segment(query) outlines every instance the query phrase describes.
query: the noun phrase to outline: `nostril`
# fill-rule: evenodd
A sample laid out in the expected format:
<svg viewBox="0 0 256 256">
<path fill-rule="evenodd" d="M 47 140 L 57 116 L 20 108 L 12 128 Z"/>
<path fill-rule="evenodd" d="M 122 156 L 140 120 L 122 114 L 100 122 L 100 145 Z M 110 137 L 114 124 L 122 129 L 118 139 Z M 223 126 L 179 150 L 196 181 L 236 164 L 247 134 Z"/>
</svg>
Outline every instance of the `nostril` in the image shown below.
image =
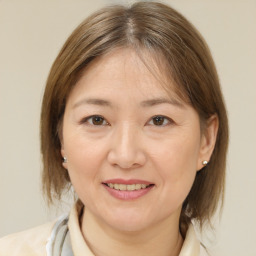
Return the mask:
<svg viewBox="0 0 256 256">
<path fill-rule="evenodd" d="M 137 149 L 131 149 L 130 152 L 125 152 L 121 150 L 115 149 L 116 150 L 111 150 L 108 154 L 107 159 L 110 164 L 116 167 L 120 167 L 119 168 L 128 170 L 131 169 L 138 168 L 144 165 L 145 163 L 146 158 L 144 154 L 141 150 Z"/>
</svg>

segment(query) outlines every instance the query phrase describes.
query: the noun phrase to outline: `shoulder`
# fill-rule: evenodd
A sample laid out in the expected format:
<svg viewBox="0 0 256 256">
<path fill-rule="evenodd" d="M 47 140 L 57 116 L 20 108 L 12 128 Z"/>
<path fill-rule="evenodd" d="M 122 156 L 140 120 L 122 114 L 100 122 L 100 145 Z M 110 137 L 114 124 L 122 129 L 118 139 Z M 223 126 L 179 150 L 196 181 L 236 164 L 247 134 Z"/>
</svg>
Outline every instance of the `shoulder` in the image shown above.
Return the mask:
<svg viewBox="0 0 256 256">
<path fill-rule="evenodd" d="M 46 255 L 46 248 L 47 240 L 50 235 L 55 222 L 51 222 L 46 224 L 45 224 L 25 231 L 9 235 L 4 237 L 0 239 L 0 256 L 21 256 L 25 255 L 36 256 Z"/>
</svg>

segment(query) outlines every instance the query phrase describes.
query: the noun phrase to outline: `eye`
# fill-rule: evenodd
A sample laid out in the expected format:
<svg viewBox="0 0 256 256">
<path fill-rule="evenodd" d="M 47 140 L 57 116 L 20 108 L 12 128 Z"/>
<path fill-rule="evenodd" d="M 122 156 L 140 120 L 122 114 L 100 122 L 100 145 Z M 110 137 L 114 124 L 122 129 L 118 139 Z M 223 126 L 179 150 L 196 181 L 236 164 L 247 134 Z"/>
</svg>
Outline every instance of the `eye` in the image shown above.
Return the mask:
<svg viewBox="0 0 256 256">
<path fill-rule="evenodd" d="M 173 122 L 171 119 L 165 116 L 158 115 L 153 117 L 152 118 L 149 122 L 150 125 L 159 126 L 165 126 Z"/>
<path fill-rule="evenodd" d="M 105 118 L 99 115 L 92 115 L 94 116 L 90 116 L 85 118 L 80 122 L 82 123 L 86 123 L 90 125 L 97 126 L 101 126 L 108 125 L 108 122 L 104 119 Z"/>
</svg>

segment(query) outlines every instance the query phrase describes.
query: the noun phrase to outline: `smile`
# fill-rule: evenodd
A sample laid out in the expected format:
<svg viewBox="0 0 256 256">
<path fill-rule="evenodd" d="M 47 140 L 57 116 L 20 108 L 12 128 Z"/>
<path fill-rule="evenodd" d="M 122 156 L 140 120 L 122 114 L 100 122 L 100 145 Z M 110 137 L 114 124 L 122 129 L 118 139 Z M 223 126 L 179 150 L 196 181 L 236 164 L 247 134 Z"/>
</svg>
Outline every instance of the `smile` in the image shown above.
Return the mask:
<svg viewBox="0 0 256 256">
<path fill-rule="evenodd" d="M 150 190 L 156 185 L 149 182 L 140 180 L 129 180 L 117 179 L 113 179 L 103 182 L 102 184 L 111 196 L 119 200 L 134 200 L 144 196 L 149 193 Z"/>
<path fill-rule="evenodd" d="M 150 185 L 144 184 L 131 184 L 125 185 L 127 184 L 110 183 L 105 183 L 103 184 L 113 189 L 123 191 L 132 191 L 144 189 L 149 188 L 147 187 L 154 185 L 152 184 L 148 184 Z"/>
</svg>

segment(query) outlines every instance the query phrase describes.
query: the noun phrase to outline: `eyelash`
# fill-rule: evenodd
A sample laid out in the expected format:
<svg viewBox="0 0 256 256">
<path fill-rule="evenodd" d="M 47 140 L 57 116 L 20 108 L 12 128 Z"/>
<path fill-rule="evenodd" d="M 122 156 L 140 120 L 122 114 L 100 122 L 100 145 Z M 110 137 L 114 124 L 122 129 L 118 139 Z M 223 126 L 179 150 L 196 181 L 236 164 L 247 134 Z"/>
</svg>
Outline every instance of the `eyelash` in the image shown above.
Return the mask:
<svg viewBox="0 0 256 256">
<path fill-rule="evenodd" d="M 157 125 L 153 123 L 153 124 L 150 125 L 155 126 L 164 127 L 173 123 L 175 122 L 170 118 L 162 115 L 156 115 L 152 117 L 147 123 L 154 122 L 154 120 L 158 119 L 156 118 L 160 119 L 159 118 L 163 120 L 164 124 Z M 166 122 L 167 120 L 167 124 Z"/>
<path fill-rule="evenodd" d="M 80 122 L 80 124 L 86 124 L 94 126 L 105 126 L 110 125 L 103 116 L 99 115 L 93 115 L 82 119 Z M 148 124 L 152 126 L 155 126 L 164 127 L 173 123 L 174 123 L 174 121 L 168 117 L 161 115 L 156 115 L 151 118 L 150 119 L 147 123 Z M 104 123 L 98 124 L 93 123 L 93 122 L 98 120 L 93 120 L 93 118 L 97 118 L 101 119 L 97 121 L 101 121 Z M 158 124 L 160 125 L 155 124 L 154 121 L 159 121 L 160 118 L 160 121 L 163 121 L 163 124 Z"/>
<path fill-rule="evenodd" d="M 91 115 L 93 116 L 89 116 L 85 118 L 83 118 L 80 122 L 80 124 L 84 124 L 85 123 L 89 125 L 96 126 L 105 126 L 110 124 L 105 120 L 105 118 L 103 116 L 99 115 Z M 93 123 L 93 118 L 99 118 L 104 122 L 106 123 L 102 124 L 97 125 Z M 89 121 L 91 118 L 91 122 Z"/>
</svg>

